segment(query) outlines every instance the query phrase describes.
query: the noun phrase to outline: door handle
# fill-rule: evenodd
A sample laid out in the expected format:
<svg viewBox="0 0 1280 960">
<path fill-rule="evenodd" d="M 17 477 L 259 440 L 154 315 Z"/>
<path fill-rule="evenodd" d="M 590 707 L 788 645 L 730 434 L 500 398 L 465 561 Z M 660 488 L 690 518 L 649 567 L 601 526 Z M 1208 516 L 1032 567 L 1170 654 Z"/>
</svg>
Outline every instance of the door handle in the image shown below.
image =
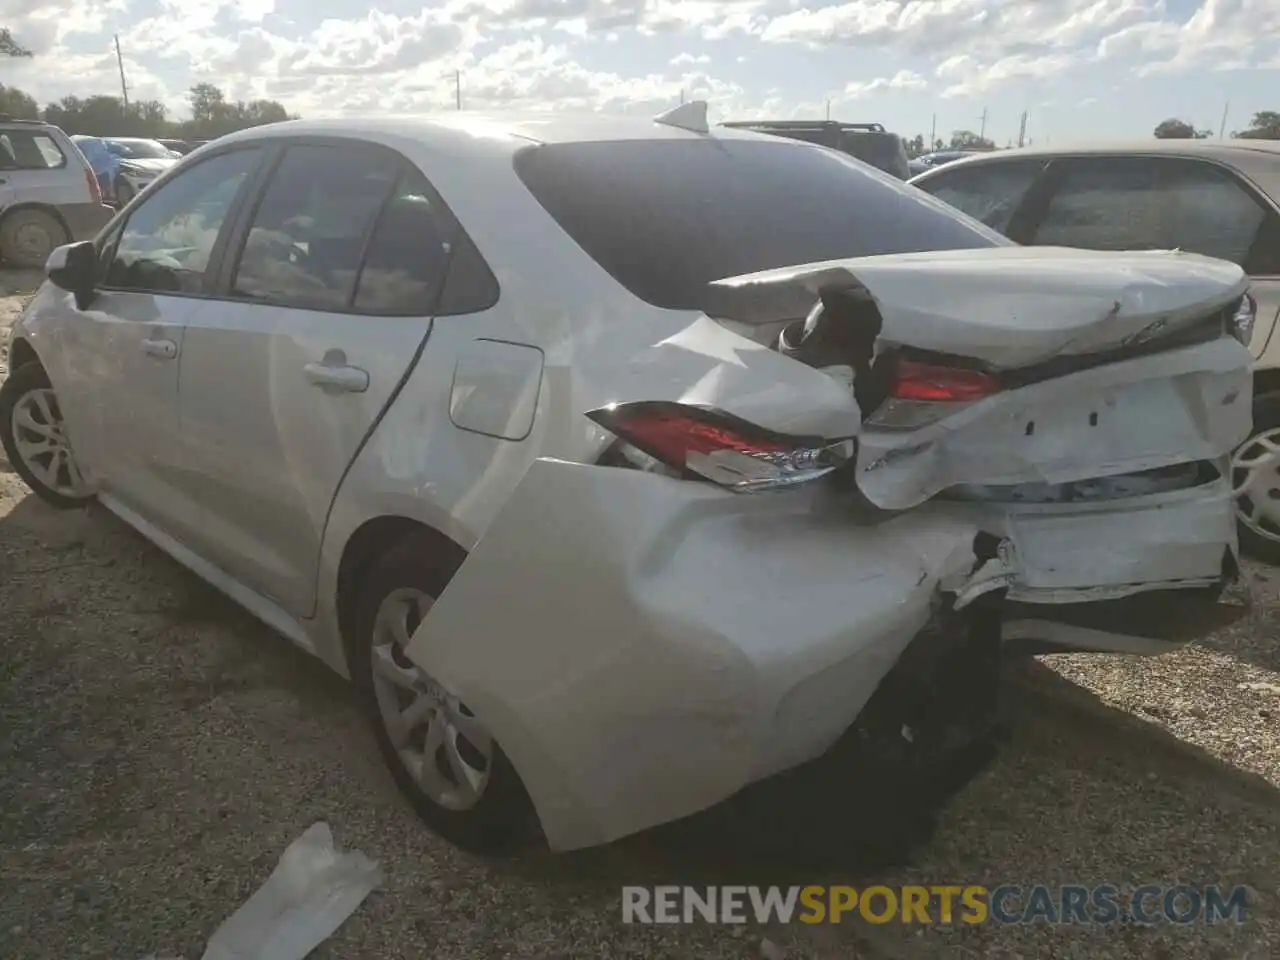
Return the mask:
<svg viewBox="0 0 1280 960">
<path fill-rule="evenodd" d="M 323 363 L 309 363 L 304 366 L 304 373 L 310 383 L 329 391 L 359 393 L 366 391 L 370 382 L 369 373 L 359 368 L 343 364 Z"/>
<path fill-rule="evenodd" d="M 172 359 L 176 358 L 178 351 L 177 345 L 174 341 L 166 339 L 143 339 L 142 344 L 143 352 L 150 356 L 165 359 Z"/>
</svg>

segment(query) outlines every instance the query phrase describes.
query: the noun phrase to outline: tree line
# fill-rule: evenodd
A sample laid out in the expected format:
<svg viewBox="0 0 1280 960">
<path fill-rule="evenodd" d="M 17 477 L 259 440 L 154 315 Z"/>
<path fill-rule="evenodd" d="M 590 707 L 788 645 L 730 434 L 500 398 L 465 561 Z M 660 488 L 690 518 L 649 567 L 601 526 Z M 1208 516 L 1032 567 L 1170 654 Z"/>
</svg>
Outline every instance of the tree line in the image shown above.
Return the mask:
<svg viewBox="0 0 1280 960">
<path fill-rule="evenodd" d="M 1231 132 L 1231 138 L 1246 139 L 1280 140 L 1280 112 L 1272 111 L 1264 111 L 1255 113 L 1248 128 Z M 1205 139 L 1212 135 L 1210 130 L 1197 128 L 1181 119 L 1169 118 L 1157 125 L 1154 130 L 1154 137 L 1162 139 Z"/>
<path fill-rule="evenodd" d="M 0 113 L 15 119 L 45 120 L 72 135 L 212 139 L 244 128 L 296 118 L 275 100 L 229 101 L 218 86 L 202 83 L 189 88 L 188 99 L 192 119 L 179 121 L 170 118 L 164 104 L 156 100 L 132 101 L 126 106 L 121 97 L 104 95 L 86 97 L 68 96 L 41 108 L 34 98 L 20 89 L 0 85 Z"/>
</svg>

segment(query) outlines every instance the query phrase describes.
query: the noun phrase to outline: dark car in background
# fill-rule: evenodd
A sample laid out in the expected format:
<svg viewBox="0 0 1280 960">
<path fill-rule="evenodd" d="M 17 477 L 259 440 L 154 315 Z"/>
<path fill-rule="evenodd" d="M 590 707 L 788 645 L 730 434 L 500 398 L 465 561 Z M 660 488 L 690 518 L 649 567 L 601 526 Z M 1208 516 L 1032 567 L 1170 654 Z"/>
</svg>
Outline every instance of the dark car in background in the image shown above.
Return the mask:
<svg viewBox="0 0 1280 960">
<path fill-rule="evenodd" d="M 958 160 L 915 177 L 909 182 L 1022 244 L 1108 250 L 1178 249 L 1236 263 L 1251 277 L 1249 348 L 1254 357 L 1253 435 L 1236 451 L 1231 467 L 1236 488 L 1240 546 L 1246 554 L 1280 565 L 1280 338 L 1275 335 L 1280 319 L 1280 142 L 1262 140 L 1155 139 L 1137 142 L 1004 150 Z"/>
<path fill-rule="evenodd" d="M 721 126 L 748 130 L 806 141 L 838 150 L 905 181 L 910 175 L 907 155 L 902 137 L 889 131 L 880 123 L 851 123 L 836 121 L 761 121 L 726 121 Z"/>
</svg>

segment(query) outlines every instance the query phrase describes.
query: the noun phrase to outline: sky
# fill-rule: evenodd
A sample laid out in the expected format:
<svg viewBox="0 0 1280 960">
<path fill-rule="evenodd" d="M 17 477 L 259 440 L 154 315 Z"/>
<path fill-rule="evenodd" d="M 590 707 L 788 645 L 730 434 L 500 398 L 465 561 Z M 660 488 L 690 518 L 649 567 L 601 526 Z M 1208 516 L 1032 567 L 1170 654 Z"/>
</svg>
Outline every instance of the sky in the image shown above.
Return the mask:
<svg viewBox="0 0 1280 960">
<path fill-rule="evenodd" d="M 982 129 L 1001 146 L 1017 138 L 1021 114 L 1027 111 L 1027 137 L 1037 144 L 1149 135 L 1157 122 L 1175 116 L 1218 134 L 1227 105 L 1226 130 L 1244 128 L 1255 111 L 1280 109 L 1280 0 L 632 0 L 454 0 L 426 6 L 412 0 L 0 0 L 0 24 L 37 55 L 32 60 L 0 60 L 0 83 L 24 89 L 42 103 L 70 95 L 120 92 L 113 36 L 118 35 L 131 98 L 164 101 L 175 119 L 189 115 L 184 93 L 195 82 L 214 82 L 232 99 L 271 98 L 304 117 L 362 114 L 422 114 L 454 109 L 457 80 L 466 110 L 593 110 L 655 114 L 685 99 L 706 99 L 712 119 L 815 118 L 880 122 L 906 137 Z"/>
</svg>

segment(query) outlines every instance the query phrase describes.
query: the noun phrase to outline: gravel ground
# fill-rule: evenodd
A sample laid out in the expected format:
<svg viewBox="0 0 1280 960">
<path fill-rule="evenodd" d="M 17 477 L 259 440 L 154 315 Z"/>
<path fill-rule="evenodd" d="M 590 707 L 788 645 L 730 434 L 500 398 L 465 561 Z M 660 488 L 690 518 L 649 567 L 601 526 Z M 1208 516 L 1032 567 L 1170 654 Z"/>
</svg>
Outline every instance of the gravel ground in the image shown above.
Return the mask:
<svg viewBox="0 0 1280 960">
<path fill-rule="evenodd" d="M 1280 957 L 1280 576 L 1250 567 L 1259 607 L 1247 626 L 1162 658 L 1050 657 L 1011 669 L 1006 687 L 1014 737 L 994 763 L 952 803 L 937 834 L 904 866 L 876 868 L 840 838 L 851 784 L 836 769 L 745 814 L 733 806 L 599 850 L 570 856 L 531 855 L 511 865 L 491 865 L 457 853 L 420 827 L 395 793 L 343 682 L 239 611 L 102 510 L 58 514 L 35 500 L 0 459 L 0 886 L 0 957 L 130 960 L 149 954 L 199 958 L 207 935 L 267 877 L 284 847 L 316 819 L 330 822 L 339 841 L 381 861 L 387 881 L 314 956 L 325 958 L 515 957 L 892 958 L 975 956 L 1053 958 Z M 1252 889 L 1245 925 L 919 928 L 849 921 L 824 928 L 626 927 L 619 920 L 620 885 L 705 882 L 733 883 L 1114 884 L 1244 884 Z M 1 294 L 24 290 L 32 278 L 0 273 Z M 12 319 L 19 298 L 0 298 L 0 326 Z"/>
</svg>

